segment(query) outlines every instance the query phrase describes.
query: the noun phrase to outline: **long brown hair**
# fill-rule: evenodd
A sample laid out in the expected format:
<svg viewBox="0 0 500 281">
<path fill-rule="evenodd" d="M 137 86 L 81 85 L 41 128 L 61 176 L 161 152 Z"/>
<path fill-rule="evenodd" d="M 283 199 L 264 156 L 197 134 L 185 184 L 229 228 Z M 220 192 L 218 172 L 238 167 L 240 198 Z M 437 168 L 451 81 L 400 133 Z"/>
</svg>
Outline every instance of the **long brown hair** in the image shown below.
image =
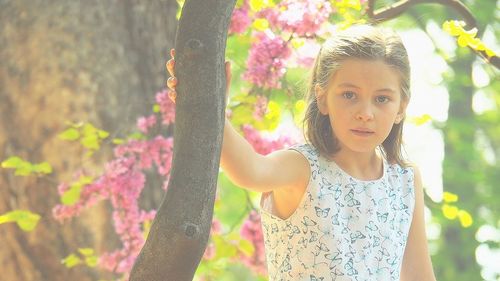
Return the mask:
<svg viewBox="0 0 500 281">
<path fill-rule="evenodd" d="M 399 36 L 390 29 L 366 25 L 354 25 L 345 30 L 338 32 L 324 42 L 315 60 L 307 88 L 305 100 L 307 104 L 306 112 L 303 120 L 304 134 L 306 139 L 324 155 L 332 155 L 340 149 L 338 142 L 331 127 L 329 117 L 320 113 L 315 94 L 315 87 L 316 83 L 325 90 L 331 78 L 340 66 L 343 60 L 353 58 L 372 60 L 380 60 L 392 67 L 399 73 L 402 101 L 408 102 L 410 98 L 410 67 L 407 52 Z M 398 124 L 394 124 L 388 136 L 382 143 L 382 151 L 389 162 L 407 166 L 402 155 L 402 130 L 405 117 Z"/>
</svg>

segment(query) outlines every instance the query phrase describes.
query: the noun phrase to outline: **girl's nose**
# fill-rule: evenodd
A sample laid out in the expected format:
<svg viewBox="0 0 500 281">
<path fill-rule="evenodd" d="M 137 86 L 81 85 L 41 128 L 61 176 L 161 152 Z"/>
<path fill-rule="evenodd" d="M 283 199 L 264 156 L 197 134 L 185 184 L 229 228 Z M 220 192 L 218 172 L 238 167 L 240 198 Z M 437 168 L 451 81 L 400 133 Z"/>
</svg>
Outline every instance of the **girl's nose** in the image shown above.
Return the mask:
<svg viewBox="0 0 500 281">
<path fill-rule="evenodd" d="M 374 118 L 373 111 L 370 104 L 361 104 L 356 114 L 356 119 L 362 121 L 368 121 L 373 119 Z"/>
</svg>

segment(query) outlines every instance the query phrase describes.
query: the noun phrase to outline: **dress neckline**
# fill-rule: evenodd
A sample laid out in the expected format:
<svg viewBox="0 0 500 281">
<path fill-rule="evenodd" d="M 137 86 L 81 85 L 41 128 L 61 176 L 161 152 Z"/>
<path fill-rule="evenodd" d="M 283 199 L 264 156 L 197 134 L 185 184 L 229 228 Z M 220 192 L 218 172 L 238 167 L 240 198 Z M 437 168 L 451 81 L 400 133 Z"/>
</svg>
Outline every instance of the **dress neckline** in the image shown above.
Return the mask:
<svg viewBox="0 0 500 281">
<path fill-rule="evenodd" d="M 377 183 L 382 181 L 386 178 L 387 172 L 388 164 L 383 156 L 381 156 L 382 162 L 382 168 L 383 172 L 382 176 L 376 179 L 370 180 L 363 180 L 355 177 L 348 173 L 339 166 L 333 159 L 331 160 L 324 158 L 326 162 L 327 163 L 332 166 L 336 168 L 342 174 L 348 178 L 354 181 L 367 184 L 370 183 Z"/>
</svg>

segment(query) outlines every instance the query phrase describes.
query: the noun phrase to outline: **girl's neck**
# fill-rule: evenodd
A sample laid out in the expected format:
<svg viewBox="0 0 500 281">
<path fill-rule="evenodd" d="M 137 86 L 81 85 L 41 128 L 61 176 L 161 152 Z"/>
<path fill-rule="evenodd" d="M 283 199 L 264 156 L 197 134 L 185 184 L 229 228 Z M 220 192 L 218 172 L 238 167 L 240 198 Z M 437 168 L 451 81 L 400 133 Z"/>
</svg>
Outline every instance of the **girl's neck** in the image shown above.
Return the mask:
<svg viewBox="0 0 500 281">
<path fill-rule="evenodd" d="M 375 180 L 381 178 L 383 174 L 383 162 L 382 155 L 376 151 L 368 152 L 364 153 L 360 153 L 348 151 L 342 149 L 333 156 L 329 158 L 333 161 L 343 170 L 350 175 L 358 179 L 363 180 Z"/>
</svg>

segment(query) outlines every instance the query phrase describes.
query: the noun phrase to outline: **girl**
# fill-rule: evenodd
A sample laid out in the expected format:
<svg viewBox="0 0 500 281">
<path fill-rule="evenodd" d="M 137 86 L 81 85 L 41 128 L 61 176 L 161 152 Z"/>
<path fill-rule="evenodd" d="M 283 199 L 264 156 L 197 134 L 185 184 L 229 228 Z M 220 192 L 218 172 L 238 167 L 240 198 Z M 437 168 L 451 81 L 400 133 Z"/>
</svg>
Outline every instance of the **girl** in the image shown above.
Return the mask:
<svg viewBox="0 0 500 281">
<path fill-rule="evenodd" d="M 420 281 L 435 280 L 427 245 L 424 223 L 424 198 L 421 178 L 418 168 L 404 161 L 401 153 L 403 124 L 410 95 L 410 68 L 406 50 L 397 34 L 390 30 L 359 24 L 336 34 L 324 43 L 317 56 L 309 83 L 306 99 L 308 105 L 304 121 L 304 131 L 307 142 L 264 156 L 256 153 L 247 141 L 234 130 L 226 118 L 221 159 L 221 167 L 235 184 L 262 193 L 260 207 L 269 276 L 270 280 L 416 280 Z M 166 84 L 174 91 L 177 84 L 173 71 L 175 63 L 173 58 L 166 63 L 171 76 Z M 228 86 L 230 78 L 230 67 L 226 62 Z M 175 91 L 170 98 L 175 101 Z"/>
</svg>

